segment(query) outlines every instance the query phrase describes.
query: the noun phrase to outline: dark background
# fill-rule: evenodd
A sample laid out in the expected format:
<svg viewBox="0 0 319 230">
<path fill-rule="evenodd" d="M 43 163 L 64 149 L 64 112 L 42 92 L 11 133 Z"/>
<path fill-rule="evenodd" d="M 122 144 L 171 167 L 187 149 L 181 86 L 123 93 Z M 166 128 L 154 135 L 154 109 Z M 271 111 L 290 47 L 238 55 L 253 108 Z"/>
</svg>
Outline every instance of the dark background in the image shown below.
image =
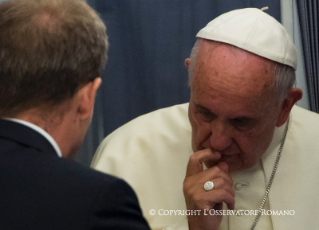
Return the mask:
<svg viewBox="0 0 319 230">
<path fill-rule="evenodd" d="M 250 7 L 262 8 L 266 6 L 270 8 L 266 12 L 280 21 L 280 0 L 274 0 L 88 0 L 87 2 L 99 13 L 106 25 L 110 46 L 108 54 L 109 58 L 102 76 L 103 81 L 96 100 L 95 112 L 92 123 L 85 140 L 76 160 L 84 165 L 89 165 L 97 147 L 104 137 L 120 126 L 138 116 L 157 109 L 181 103 L 187 102 L 189 98 L 189 89 L 187 83 L 187 72 L 183 62 L 189 55 L 196 38 L 197 32 L 213 19 L 221 14 L 234 9 Z"/>
</svg>

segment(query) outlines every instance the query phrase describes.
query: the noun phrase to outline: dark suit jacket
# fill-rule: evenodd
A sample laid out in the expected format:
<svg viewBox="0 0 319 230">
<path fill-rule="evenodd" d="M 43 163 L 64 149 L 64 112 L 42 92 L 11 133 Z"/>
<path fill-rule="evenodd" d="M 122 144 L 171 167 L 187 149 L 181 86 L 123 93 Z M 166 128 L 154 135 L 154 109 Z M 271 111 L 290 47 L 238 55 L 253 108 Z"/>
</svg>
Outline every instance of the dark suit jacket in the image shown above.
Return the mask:
<svg viewBox="0 0 319 230">
<path fill-rule="evenodd" d="M 135 193 L 124 181 L 82 166 L 68 159 L 59 158 L 52 146 L 42 135 L 26 126 L 10 121 L 0 120 L 0 230 L 45 230 L 49 229 L 60 230 L 108 229 L 117 230 L 140 229 L 145 230 L 149 228 L 141 212 Z"/>
</svg>

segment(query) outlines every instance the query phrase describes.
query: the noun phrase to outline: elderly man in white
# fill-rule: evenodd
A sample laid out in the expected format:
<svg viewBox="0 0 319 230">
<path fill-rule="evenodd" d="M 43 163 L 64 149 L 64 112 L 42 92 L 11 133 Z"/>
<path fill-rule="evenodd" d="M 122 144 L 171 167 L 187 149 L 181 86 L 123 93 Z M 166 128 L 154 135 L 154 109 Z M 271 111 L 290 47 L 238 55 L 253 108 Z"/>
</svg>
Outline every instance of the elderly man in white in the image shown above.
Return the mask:
<svg viewBox="0 0 319 230">
<path fill-rule="evenodd" d="M 210 230 L 272 229 L 276 230 L 307 229 L 318 229 L 319 185 L 316 181 L 319 170 L 319 147 L 317 141 L 319 134 L 319 115 L 297 107 L 295 103 L 303 96 L 301 90 L 294 87 L 297 58 L 295 47 L 285 28 L 273 18 L 261 10 L 252 8 L 227 12 L 212 21 L 197 34 L 197 40 L 190 57 L 185 62 L 188 69 L 191 94 L 189 104 L 178 105 L 144 115 L 121 127 L 106 138 L 99 148 L 92 163 L 93 168 L 125 178 L 137 193 L 144 213 L 152 228 Z"/>
</svg>

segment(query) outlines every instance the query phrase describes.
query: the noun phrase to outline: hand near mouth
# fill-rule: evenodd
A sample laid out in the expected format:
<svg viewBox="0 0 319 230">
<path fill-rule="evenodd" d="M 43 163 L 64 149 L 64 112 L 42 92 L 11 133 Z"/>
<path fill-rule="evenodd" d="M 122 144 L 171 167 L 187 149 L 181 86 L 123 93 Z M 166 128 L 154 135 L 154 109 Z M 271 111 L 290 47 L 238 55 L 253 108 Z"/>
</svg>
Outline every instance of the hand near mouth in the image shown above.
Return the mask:
<svg viewBox="0 0 319 230">
<path fill-rule="evenodd" d="M 202 210 L 199 215 L 192 215 L 188 216 L 189 228 L 190 229 L 202 230 L 207 229 L 211 230 L 218 229 L 222 219 L 222 216 L 218 215 L 204 215 L 204 209 L 210 209 L 221 210 L 223 201 L 229 209 L 234 209 L 234 199 L 235 193 L 233 187 L 233 182 L 228 172 L 229 166 L 224 162 L 217 162 L 221 159 L 221 154 L 210 149 L 205 149 L 194 153 L 190 158 L 188 163 L 186 175 L 183 188 L 186 204 L 188 210 Z M 204 184 L 208 181 L 213 182 L 214 186 L 212 190 L 204 190 Z M 203 164 L 208 163 L 213 166 L 203 171 Z"/>
</svg>

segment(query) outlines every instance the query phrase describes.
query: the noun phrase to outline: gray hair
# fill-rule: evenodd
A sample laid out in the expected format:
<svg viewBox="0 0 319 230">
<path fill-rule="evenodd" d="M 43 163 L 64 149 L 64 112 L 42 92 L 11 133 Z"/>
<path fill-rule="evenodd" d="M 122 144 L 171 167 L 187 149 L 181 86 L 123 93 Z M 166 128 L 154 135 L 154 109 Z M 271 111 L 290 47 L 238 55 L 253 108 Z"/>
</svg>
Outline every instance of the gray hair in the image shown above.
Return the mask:
<svg viewBox="0 0 319 230">
<path fill-rule="evenodd" d="M 100 76 L 107 59 L 108 44 L 105 25 L 93 9 L 89 7 L 85 1 L 81 0 L 12 0 L 0 3 L 0 117 L 6 116 L 11 117 L 29 109 L 43 107 L 50 108 L 60 104 L 66 100 L 72 98 L 80 87 Z"/>
<path fill-rule="evenodd" d="M 275 80 L 273 85 L 274 95 L 278 100 L 279 104 L 280 104 L 287 98 L 289 90 L 295 85 L 296 78 L 295 74 L 295 70 L 290 66 L 286 65 L 276 62 L 274 62 L 275 64 Z M 191 88 L 192 83 L 194 79 L 194 70 L 196 63 L 196 58 L 200 45 L 203 40 L 203 39 L 199 38 L 195 43 L 192 49 L 190 56 L 190 64 L 188 72 L 189 77 L 188 79 L 188 83 Z M 229 46 L 236 49 L 240 48 L 230 45 Z M 219 44 L 219 41 L 214 43 Z"/>
</svg>

